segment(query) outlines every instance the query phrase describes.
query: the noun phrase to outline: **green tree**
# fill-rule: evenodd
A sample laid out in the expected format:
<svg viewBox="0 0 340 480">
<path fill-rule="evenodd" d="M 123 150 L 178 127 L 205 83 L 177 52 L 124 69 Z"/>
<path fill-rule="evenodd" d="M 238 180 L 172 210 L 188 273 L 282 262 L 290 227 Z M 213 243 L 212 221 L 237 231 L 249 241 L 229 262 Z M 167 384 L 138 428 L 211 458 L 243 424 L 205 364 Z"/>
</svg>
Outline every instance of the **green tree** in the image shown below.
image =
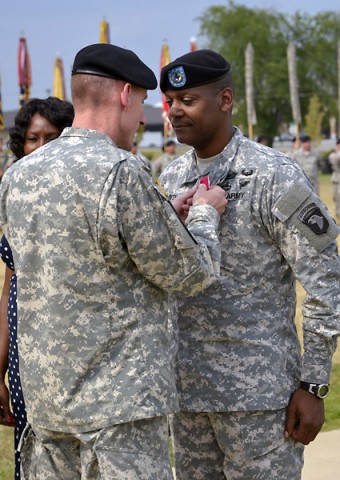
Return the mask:
<svg viewBox="0 0 340 480">
<path fill-rule="evenodd" d="M 308 111 L 310 99 L 314 94 L 318 96 L 322 105 L 324 113 L 322 128 L 327 131 L 329 124 L 329 118 L 332 116 L 337 116 L 337 88 L 338 80 L 337 49 L 338 41 L 340 38 L 340 13 L 336 12 L 324 12 L 318 14 L 313 17 L 307 14 L 303 14 L 297 13 L 293 18 L 291 24 L 291 35 L 297 47 L 297 55 L 299 82 L 299 92 L 302 112 L 304 116 Z"/>
<path fill-rule="evenodd" d="M 307 14 L 298 13 L 290 18 L 273 10 L 253 9 L 235 3 L 230 0 L 226 6 L 218 5 L 210 7 L 199 17 L 200 25 L 200 35 L 205 47 L 218 51 L 231 62 L 235 85 L 235 111 L 234 120 L 246 133 L 247 125 L 245 94 L 245 68 L 244 55 L 247 44 L 251 42 L 254 49 L 254 78 L 255 104 L 258 123 L 254 129 L 256 133 L 264 133 L 270 136 L 276 135 L 282 123 L 289 124 L 292 120 L 289 90 L 287 56 L 288 41 L 294 41 L 297 51 L 297 68 L 302 119 L 307 114 L 310 97 L 316 94 L 320 98 L 327 116 L 336 114 L 337 102 L 337 44 L 340 37 L 340 12 L 325 12 L 312 17 Z M 325 127 L 329 121 L 325 114 Z"/>
<path fill-rule="evenodd" d="M 321 139 L 321 130 L 322 122 L 324 115 L 323 109 L 319 97 L 316 95 L 312 95 L 314 96 L 310 97 L 308 112 L 305 118 L 305 127 L 306 133 L 310 136 L 312 140 L 317 141 Z"/>
</svg>

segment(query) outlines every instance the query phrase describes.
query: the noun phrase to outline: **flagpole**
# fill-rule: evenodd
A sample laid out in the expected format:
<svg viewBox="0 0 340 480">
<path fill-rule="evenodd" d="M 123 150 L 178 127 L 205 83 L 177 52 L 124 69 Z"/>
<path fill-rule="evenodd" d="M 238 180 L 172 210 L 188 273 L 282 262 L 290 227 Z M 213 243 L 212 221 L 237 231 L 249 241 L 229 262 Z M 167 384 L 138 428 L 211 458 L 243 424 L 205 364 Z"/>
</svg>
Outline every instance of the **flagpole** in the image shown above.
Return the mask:
<svg viewBox="0 0 340 480">
<path fill-rule="evenodd" d="M 257 121 L 255 108 L 254 101 L 253 73 L 254 51 L 251 43 L 248 43 L 245 52 L 245 72 L 246 94 L 247 113 L 248 129 L 248 135 L 250 140 L 254 139 L 253 138 L 253 125 L 256 125 Z"/>
<path fill-rule="evenodd" d="M 295 136 L 296 140 L 299 140 L 299 125 L 301 122 L 301 116 L 299 99 L 298 86 L 297 74 L 296 65 L 296 51 L 294 43 L 290 42 L 287 49 L 288 68 L 289 78 L 289 84 L 290 96 L 292 112 L 293 119 L 295 126 Z"/>
</svg>

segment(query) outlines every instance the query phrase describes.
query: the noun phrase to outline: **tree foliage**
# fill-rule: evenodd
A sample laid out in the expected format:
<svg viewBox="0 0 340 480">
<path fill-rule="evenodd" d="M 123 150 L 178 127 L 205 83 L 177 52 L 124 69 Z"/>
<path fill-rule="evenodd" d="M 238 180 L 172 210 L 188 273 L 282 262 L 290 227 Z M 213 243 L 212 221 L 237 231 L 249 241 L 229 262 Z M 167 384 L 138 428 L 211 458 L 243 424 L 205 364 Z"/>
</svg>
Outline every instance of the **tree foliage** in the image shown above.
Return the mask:
<svg viewBox="0 0 340 480">
<path fill-rule="evenodd" d="M 316 94 L 310 97 L 308 112 L 305 118 L 305 129 L 307 134 L 315 141 L 320 140 L 321 134 L 320 136 L 321 130 L 322 122 L 324 115 L 323 109 L 319 98 Z"/>
<path fill-rule="evenodd" d="M 324 112 L 323 129 L 327 129 L 330 116 L 337 115 L 338 68 L 337 61 L 337 50 L 340 37 L 340 12 L 323 12 L 313 16 L 299 12 L 292 16 L 287 16 L 273 10 L 251 9 L 242 5 L 237 5 L 231 0 L 225 5 L 210 6 L 199 18 L 200 26 L 200 37 L 204 44 L 204 48 L 210 48 L 219 52 L 231 63 L 235 86 L 235 98 L 234 120 L 246 133 L 247 129 L 247 121 L 245 95 L 245 48 L 250 41 L 254 49 L 254 84 L 257 124 L 254 129 L 257 134 L 262 133 L 272 136 L 277 135 L 283 125 L 292 123 L 292 117 L 289 90 L 287 55 L 288 42 L 293 41 L 296 47 L 298 84 L 302 121 L 303 122 L 307 113 L 311 96 L 316 95 L 320 98 Z M 306 127 L 302 122 L 300 129 Z"/>
</svg>

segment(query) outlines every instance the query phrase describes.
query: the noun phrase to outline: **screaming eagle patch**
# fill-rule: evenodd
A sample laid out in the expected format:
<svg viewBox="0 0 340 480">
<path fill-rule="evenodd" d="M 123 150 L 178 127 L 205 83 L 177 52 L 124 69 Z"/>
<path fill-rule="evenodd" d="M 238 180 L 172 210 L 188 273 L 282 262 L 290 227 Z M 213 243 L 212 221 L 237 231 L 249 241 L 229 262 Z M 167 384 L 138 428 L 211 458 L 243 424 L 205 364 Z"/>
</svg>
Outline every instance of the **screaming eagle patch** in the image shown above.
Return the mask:
<svg viewBox="0 0 340 480">
<path fill-rule="evenodd" d="M 303 208 L 298 214 L 298 218 L 312 230 L 315 234 L 319 235 L 327 232 L 329 225 L 329 223 L 327 219 L 321 211 L 319 207 L 316 203 L 310 203 Z"/>
</svg>

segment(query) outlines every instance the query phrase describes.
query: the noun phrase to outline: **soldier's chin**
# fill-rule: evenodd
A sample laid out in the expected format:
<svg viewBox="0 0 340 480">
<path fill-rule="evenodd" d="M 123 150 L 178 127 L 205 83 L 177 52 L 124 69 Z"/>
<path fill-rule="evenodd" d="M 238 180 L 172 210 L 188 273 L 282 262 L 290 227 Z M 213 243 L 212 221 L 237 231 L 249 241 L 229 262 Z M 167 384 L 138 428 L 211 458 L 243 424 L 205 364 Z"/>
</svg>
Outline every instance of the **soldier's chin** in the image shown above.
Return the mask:
<svg viewBox="0 0 340 480">
<path fill-rule="evenodd" d="M 183 144 L 189 145 L 193 145 L 190 143 L 190 135 L 184 129 L 178 128 L 180 129 L 175 129 L 175 133 L 178 141 Z"/>
</svg>

